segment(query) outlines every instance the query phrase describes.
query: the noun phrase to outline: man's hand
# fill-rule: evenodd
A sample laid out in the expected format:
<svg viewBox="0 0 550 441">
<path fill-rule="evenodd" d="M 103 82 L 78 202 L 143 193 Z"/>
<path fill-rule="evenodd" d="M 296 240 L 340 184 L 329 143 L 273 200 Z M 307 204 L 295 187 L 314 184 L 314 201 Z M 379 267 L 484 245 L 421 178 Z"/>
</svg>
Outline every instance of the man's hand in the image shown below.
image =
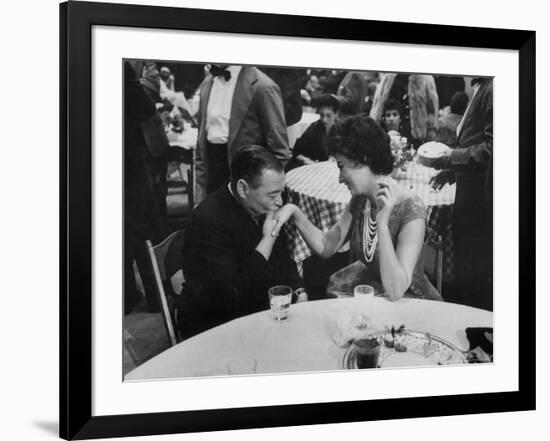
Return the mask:
<svg viewBox="0 0 550 441">
<path fill-rule="evenodd" d="M 263 224 L 262 231 L 263 238 L 273 238 L 277 236 L 276 234 L 272 234 L 273 230 L 274 231 L 278 224 L 278 219 L 273 215 L 275 215 L 275 211 L 271 211 L 267 213 Z"/>
<path fill-rule="evenodd" d="M 277 225 L 278 220 L 274 216 L 275 211 L 271 211 L 266 214 L 262 229 L 262 238 L 256 247 L 256 249 L 265 259 L 267 261 L 269 260 L 272 252 L 273 247 L 278 236 L 272 234 Z"/>
<path fill-rule="evenodd" d="M 449 170 L 443 170 L 437 174 L 432 177 L 429 182 L 433 189 L 439 190 L 448 184 L 455 184 L 455 175 L 453 171 Z"/>
<path fill-rule="evenodd" d="M 275 237 L 279 235 L 280 230 L 285 223 L 293 216 L 296 206 L 292 204 L 287 204 L 277 210 L 273 215 L 275 220 L 276 220 L 276 224 L 272 231 L 271 230 L 271 235 Z"/>
</svg>

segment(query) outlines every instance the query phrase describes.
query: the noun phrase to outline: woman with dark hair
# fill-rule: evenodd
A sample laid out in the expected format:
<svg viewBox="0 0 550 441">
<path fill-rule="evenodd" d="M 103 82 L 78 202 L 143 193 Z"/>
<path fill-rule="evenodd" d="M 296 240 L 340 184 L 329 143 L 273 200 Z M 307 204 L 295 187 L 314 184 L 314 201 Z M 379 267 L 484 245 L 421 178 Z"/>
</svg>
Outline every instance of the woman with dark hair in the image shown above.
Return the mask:
<svg viewBox="0 0 550 441">
<path fill-rule="evenodd" d="M 435 81 L 432 75 L 387 73 L 382 75 L 381 81 L 375 93 L 370 115 L 378 124 L 382 120 L 385 103 L 390 99 L 397 100 L 402 105 L 401 122 L 407 128 L 409 133 L 405 135 L 416 148 L 425 142 L 434 140 L 437 134 L 439 103 Z"/>
<path fill-rule="evenodd" d="M 384 105 L 384 109 L 381 121 L 381 124 L 387 132 L 394 131 L 398 132 L 400 135 L 408 138 L 410 135 L 410 128 L 406 125 L 407 121 L 403 119 L 403 107 L 400 102 L 394 99 L 389 99 Z"/>
<path fill-rule="evenodd" d="M 292 219 L 305 240 L 315 253 L 324 258 L 332 257 L 349 239 L 351 264 L 332 275 L 327 290 L 328 294 L 352 294 L 354 285 L 367 283 L 392 300 L 397 300 L 405 296 L 410 296 L 438 300 L 443 299 L 425 276 L 421 257 L 426 225 L 426 209 L 421 199 L 389 177 L 393 169 L 393 159 L 387 134 L 375 121 L 361 113 L 335 125 L 328 134 L 327 143 L 330 153 L 336 160 L 340 170 L 339 181 L 349 188 L 352 198 L 340 220 L 327 232 L 322 231 L 312 224 L 298 207 L 288 203 L 276 213 L 278 222 L 273 234 L 278 234 L 278 230 L 288 219 Z"/>
</svg>

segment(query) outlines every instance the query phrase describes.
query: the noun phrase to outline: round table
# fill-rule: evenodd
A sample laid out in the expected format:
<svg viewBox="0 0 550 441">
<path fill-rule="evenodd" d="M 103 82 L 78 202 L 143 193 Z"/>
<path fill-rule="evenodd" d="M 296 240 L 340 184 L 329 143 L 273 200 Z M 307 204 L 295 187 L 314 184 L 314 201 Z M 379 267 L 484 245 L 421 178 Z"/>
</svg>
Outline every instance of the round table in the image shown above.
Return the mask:
<svg viewBox="0 0 550 441">
<path fill-rule="evenodd" d="M 339 170 L 334 159 L 310 165 L 306 165 L 292 170 L 286 174 L 286 182 L 289 201 L 297 205 L 314 224 L 323 231 L 329 230 L 338 220 L 342 215 L 352 195 L 344 184 L 338 183 Z M 445 267 L 446 272 L 452 272 L 452 237 L 450 229 L 450 222 L 456 191 L 456 185 L 447 185 L 438 191 L 434 190 L 428 182 L 438 171 L 425 167 L 413 160 L 409 162 L 406 170 L 397 172 L 393 177 L 401 184 L 406 186 L 422 199 L 428 210 L 429 225 L 437 236 L 442 236 L 444 245 Z M 306 259 L 312 255 L 312 251 L 292 224 L 288 224 L 285 229 L 289 237 L 289 246 L 294 259 L 299 265 Z"/>
<path fill-rule="evenodd" d="M 264 311 L 237 319 L 202 333 L 176 345 L 136 368 L 125 376 L 125 380 L 141 380 L 205 376 L 224 376 L 234 372 L 239 374 L 324 371 L 341 369 L 345 348 L 338 347 L 332 339 L 336 323 L 344 314 L 361 313 L 367 314 L 376 328 L 405 325 L 408 329 L 427 332 L 446 340 L 463 350 L 469 349 L 465 331 L 467 327 L 493 327 L 493 316 L 491 312 L 456 304 L 407 298 L 392 302 L 381 296 L 368 299 L 338 299 L 322 300 L 293 304 L 286 320 L 278 322 L 271 318 L 269 311 Z"/>
</svg>

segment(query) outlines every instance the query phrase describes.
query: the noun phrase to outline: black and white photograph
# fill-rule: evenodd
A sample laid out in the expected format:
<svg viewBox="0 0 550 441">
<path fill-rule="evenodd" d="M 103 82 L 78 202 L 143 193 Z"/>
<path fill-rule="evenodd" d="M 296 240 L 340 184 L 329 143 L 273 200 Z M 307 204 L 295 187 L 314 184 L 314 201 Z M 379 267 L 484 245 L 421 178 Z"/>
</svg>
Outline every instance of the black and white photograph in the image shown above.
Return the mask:
<svg viewBox="0 0 550 441">
<path fill-rule="evenodd" d="M 361 370 L 461 366 L 471 369 L 494 362 L 493 221 L 493 77 L 473 74 L 471 69 L 450 74 L 268 65 L 230 64 L 215 61 L 123 59 L 123 198 L 124 202 L 123 379 L 127 381 Z"/>
<path fill-rule="evenodd" d="M 82 440 L 279 441 L 379 439 L 383 441 L 500 441 L 543 438 L 550 414 L 549 337 L 550 277 L 546 277 L 550 240 L 548 121 L 550 117 L 550 30 L 544 1 L 526 0 L 511 7 L 496 2 L 427 0 L 379 2 L 292 0 L 260 2 L 253 0 L 32 0 L 5 3 L 3 13 L 2 200 L 2 408 L 1 440 Z"/>
<path fill-rule="evenodd" d="M 70 1 L 60 6 L 60 176 L 59 436 L 72 439 L 227 431 L 369 422 L 394 430 L 401 419 L 529 411 L 536 407 L 535 354 L 535 33 L 527 26 L 492 28 L 481 18 L 465 26 L 405 17 L 351 18 L 334 11 L 324 16 L 230 10 Z"/>
</svg>

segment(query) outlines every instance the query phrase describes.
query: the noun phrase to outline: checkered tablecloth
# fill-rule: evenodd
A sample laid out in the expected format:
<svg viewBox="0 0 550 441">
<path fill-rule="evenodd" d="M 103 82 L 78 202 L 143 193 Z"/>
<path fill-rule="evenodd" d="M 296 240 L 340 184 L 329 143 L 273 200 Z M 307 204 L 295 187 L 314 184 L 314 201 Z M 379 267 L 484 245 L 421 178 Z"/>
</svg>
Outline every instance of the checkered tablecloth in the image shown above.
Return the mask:
<svg viewBox="0 0 550 441">
<path fill-rule="evenodd" d="M 313 224 L 323 231 L 329 230 L 338 220 L 342 215 L 348 202 L 351 198 L 351 194 L 345 185 L 337 183 L 339 171 L 335 161 L 330 160 L 312 165 L 304 166 L 291 170 L 286 177 L 288 200 L 300 207 Z M 401 171 L 394 177 L 400 183 L 408 187 L 416 194 L 421 197 L 428 209 L 429 227 L 429 235 L 441 236 L 443 240 L 444 255 L 445 259 L 444 270 L 446 277 L 451 277 L 452 269 L 452 236 L 450 228 L 450 215 L 454 201 L 456 189 L 456 185 L 447 185 L 439 191 L 433 190 L 429 184 L 429 180 L 437 172 L 412 160 L 405 171 Z M 287 224 L 285 228 L 286 233 L 289 237 L 289 245 L 294 260 L 301 266 L 304 260 L 312 255 L 312 251 L 292 224 Z"/>
</svg>

